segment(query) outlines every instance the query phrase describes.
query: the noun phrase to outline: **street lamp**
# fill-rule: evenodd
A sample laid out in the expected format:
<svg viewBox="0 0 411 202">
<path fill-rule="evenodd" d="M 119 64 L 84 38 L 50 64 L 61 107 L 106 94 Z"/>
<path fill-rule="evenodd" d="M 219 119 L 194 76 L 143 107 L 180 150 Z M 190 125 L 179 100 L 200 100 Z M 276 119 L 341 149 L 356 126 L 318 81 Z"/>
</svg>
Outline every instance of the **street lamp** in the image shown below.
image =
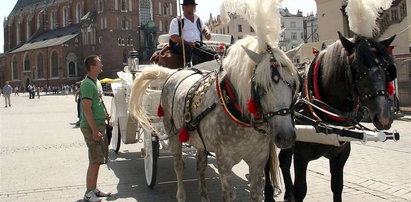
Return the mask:
<svg viewBox="0 0 411 202">
<path fill-rule="evenodd" d="M 128 66 L 130 73 L 131 71 L 133 82 L 135 78 L 135 75 L 139 69 L 139 64 L 138 53 L 137 51 L 133 49 L 133 50 L 129 52 L 128 56 Z"/>
</svg>

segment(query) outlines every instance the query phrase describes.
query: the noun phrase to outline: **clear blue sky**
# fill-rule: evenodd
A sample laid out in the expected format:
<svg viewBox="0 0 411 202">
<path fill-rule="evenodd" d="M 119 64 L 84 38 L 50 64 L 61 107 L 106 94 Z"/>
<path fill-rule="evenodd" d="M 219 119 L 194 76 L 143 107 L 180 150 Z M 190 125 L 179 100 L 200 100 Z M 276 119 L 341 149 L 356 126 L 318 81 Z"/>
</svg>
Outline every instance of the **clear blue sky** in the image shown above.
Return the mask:
<svg viewBox="0 0 411 202">
<path fill-rule="evenodd" d="M 220 5 L 223 0 L 195 0 L 198 4 L 197 10 L 197 14 L 204 20 L 208 20 L 211 12 L 215 18 L 219 13 L 219 9 Z M 285 0 L 282 6 L 288 8 L 291 13 L 295 14 L 298 9 L 302 10 L 304 15 L 307 13 L 312 12 L 316 13 L 316 5 L 314 0 Z M 17 1 L 18 0 L 1 0 L 0 13 L 0 24 L 2 29 L 0 31 L 0 53 L 3 53 L 4 43 L 4 37 L 3 22 L 5 17 L 10 13 Z M 180 0 L 181 2 L 184 0 Z"/>
</svg>

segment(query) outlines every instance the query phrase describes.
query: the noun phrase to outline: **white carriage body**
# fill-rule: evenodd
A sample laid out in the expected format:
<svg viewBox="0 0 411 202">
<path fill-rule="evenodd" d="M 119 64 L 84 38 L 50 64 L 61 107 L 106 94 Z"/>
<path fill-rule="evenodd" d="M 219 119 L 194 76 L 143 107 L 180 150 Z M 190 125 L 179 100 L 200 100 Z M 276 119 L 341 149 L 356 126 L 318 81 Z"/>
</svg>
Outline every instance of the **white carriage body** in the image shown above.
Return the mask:
<svg viewBox="0 0 411 202">
<path fill-rule="evenodd" d="M 111 85 L 113 93 L 112 108 L 111 114 L 112 116 L 111 122 L 114 127 L 113 133 L 118 133 L 117 128 L 118 126 L 121 136 L 121 141 L 126 144 L 136 143 L 140 138 L 141 133 L 137 134 L 138 127 L 140 127 L 130 116 L 128 107 L 131 90 L 133 87 L 132 75 L 125 66 L 124 71 L 117 72 L 118 77 L 122 80 L 112 83 Z M 155 126 L 160 129 L 163 127 L 157 116 L 157 108 L 160 101 L 161 93 L 161 83 L 153 83 L 150 87 L 149 91 L 146 95 L 143 102 L 144 108 L 151 117 Z M 210 40 L 204 40 L 203 42 L 208 46 L 216 50 L 218 50 L 222 44 L 225 48 L 231 44 L 232 36 L 230 35 L 216 34 L 212 34 Z M 160 35 L 158 39 L 159 44 L 156 48 L 160 49 L 169 42 L 169 34 Z M 215 67 L 219 65 L 216 61 L 211 61 L 199 66 L 201 70 L 201 67 Z M 140 70 L 152 65 L 140 65 L 139 68 Z M 138 71 L 135 76 L 138 77 L 139 73 Z"/>
</svg>

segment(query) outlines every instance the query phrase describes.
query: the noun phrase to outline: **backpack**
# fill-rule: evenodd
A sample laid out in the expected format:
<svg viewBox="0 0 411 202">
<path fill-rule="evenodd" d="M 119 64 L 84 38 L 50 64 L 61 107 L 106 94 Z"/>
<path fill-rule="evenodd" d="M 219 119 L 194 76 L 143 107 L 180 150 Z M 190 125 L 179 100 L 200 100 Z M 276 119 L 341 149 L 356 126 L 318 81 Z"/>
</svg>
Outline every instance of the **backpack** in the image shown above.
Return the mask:
<svg viewBox="0 0 411 202">
<path fill-rule="evenodd" d="M 181 35 L 181 28 L 184 28 L 184 18 L 182 19 L 179 17 L 177 17 L 178 24 L 178 28 L 179 36 L 181 37 L 182 33 Z M 202 44 L 203 40 L 201 26 L 201 20 L 199 17 L 196 23 L 198 29 L 200 33 L 200 41 Z M 173 47 L 176 43 L 174 42 L 170 39 L 169 42 L 169 47 Z"/>
</svg>

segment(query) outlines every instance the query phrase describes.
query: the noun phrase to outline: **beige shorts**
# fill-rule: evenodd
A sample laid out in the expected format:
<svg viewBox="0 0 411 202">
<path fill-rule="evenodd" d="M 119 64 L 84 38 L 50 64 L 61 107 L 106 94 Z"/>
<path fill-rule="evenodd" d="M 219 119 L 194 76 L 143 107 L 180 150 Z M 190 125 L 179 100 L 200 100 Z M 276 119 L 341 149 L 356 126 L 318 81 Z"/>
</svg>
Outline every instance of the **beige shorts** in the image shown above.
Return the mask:
<svg viewBox="0 0 411 202">
<path fill-rule="evenodd" d="M 88 150 L 89 163 L 99 163 L 104 164 L 108 162 L 108 141 L 107 136 L 105 133 L 106 129 L 105 125 L 99 125 L 97 126 L 99 131 L 103 136 L 102 140 L 98 142 L 92 139 L 92 132 L 91 128 L 81 128 Z"/>
</svg>

